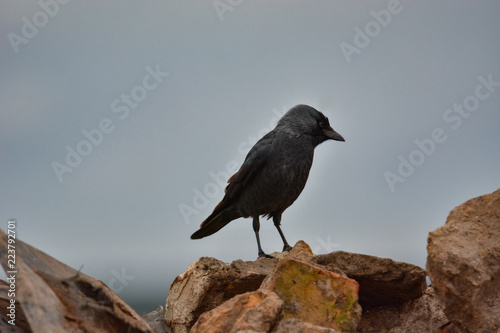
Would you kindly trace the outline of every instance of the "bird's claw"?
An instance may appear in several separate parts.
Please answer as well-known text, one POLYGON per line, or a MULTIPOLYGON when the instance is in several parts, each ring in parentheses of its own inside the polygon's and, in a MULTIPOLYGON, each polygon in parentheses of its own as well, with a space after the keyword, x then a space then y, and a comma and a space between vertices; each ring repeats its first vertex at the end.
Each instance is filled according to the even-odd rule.
POLYGON ((286 244, 285 246, 284 244, 283 251, 284 253, 285 251, 288 252, 292 250, 292 247, 290 245, 286 244))
POLYGON ((269 255, 264 252, 259 252, 259 253, 258 257, 260 258, 264 257, 262 258, 274 258, 273 256, 269 255))

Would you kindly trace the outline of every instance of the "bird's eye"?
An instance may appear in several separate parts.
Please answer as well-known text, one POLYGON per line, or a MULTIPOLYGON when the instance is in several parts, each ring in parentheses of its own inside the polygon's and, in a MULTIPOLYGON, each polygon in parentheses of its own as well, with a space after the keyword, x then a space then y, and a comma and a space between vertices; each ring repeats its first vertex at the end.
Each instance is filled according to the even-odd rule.
POLYGON ((320 128, 323 128, 324 126, 324 122, 322 121, 321 120, 318 124, 320 128))

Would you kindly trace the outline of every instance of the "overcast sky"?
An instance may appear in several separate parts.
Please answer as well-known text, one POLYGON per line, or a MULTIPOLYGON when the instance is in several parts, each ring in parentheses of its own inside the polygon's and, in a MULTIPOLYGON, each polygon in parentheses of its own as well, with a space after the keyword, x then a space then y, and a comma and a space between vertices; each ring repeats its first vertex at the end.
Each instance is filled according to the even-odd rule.
MULTIPOLYGON (((45 1, 1 1, 0 10, 0 228, 6 230, 8 218, 17 218, 17 237, 63 262, 108 284, 141 313, 163 304, 172 280, 202 255, 226 261, 256 259, 257 250, 250 219, 238 219, 211 237, 195 241, 188 239, 223 196, 223 182, 240 165, 252 144, 273 127, 279 117, 295 104, 308 104, 322 111, 347 142, 328 141, 318 147, 307 185, 298 200, 283 214, 282 227, 291 245, 302 238, 318 253, 342 250, 407 261, 425 268, 427 233, 442 225, 451 209, 473 197, 492 192, 500 187, 500 9, 499 1, 462 2, 376 1, 205 1, 201 2, 169 1, 45 1)), ((262 248, 268 253, 281 250, 283 244, 270 220, 261 226, 262 248)))

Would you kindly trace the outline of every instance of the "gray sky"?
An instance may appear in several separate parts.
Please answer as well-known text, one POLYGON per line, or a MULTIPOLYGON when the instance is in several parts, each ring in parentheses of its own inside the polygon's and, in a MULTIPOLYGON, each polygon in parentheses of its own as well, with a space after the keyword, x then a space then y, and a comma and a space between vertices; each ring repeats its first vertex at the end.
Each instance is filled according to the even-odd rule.
MULTIPOLYGON (((107 283, 141 313, 164 303, 171 281, 193 261, 204 255, 227 261, 256 259, 257 251, 250 219, 239 219, 209 238, 193 241, 188 238, 222 198, 222 183, 241 163, 252 144, 273 126, 280 115, 296 104, 308 104, 324 112, 346 142, 327 142, 318 147, 308 183, 300 198, 283 214, 282 227, 291 245, 302 238, 318 253, 342 250, 381 256, 425 266, 427 234, 444 223, 450 210, 470 198, 494 191, 500 186, 500 3, 493 1, 444 3, 409 1, 274 1, 211 1, 197 2, 164 1, 46 2, 1 1, 0 5, 0 227, 5 230, 9 218, 17 218, 17 236, 69 265, 107 283)), ((261 225, 262 246, 266 252, 281 251, 282 243, 271 221, 261 225)))

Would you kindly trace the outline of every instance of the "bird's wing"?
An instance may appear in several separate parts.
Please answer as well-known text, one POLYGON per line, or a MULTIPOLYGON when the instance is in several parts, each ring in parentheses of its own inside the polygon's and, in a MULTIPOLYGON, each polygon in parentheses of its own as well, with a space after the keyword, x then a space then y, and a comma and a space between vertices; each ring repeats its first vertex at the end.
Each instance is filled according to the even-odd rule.
POLYGON ((269 132, 253 146, 247 155, 244 162, 238 171, 234 175, 229 178, 227 186, 225 190, 225 195, 221 202, 215 207, 211 215, 204 221, 202 223, 200 227, 207 225, 211 220, 222 212, 230 207, 244 190, 248 183, 258 174, 269 158, 272 148, 272 144, 275 137, 275 132, 269 132))
POLYGON ((237 198, 247 185, 260 171, 267 162, 271 152, 273 143, 275 136, 275 132, 270 132, 266 135, 253 146, 247 155, 244 162, 238 171, 234 175, 229 178, 227 186, 225 190, 226 194, 224 198, 225 199, 233 200, 237 198))

